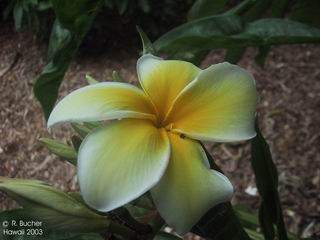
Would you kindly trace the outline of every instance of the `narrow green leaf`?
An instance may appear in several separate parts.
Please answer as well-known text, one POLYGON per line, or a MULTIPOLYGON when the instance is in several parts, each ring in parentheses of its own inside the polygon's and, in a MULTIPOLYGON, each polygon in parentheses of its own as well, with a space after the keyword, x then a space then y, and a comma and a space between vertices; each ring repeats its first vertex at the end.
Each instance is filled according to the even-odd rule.
POLYGON ((94 84, 99 83, 99 81, 95 79, 91 76, 88 74, 86 74, 85 77, 87 81, 87 83, 91 85, 94 84))
POLYGON ((79 123, 71 123, 71 125, 74 131, 79 134, 82 138, 84 138, 88 135, 87 134, 91 132, 92 130, 84 125, 79 123))
POLYGON ((76 200, 66 193, 52 187, 43 182, 24 179, 13 179, 0 177, 0 190, 6 193, 24 207, 28 216, 36 218, 50 225, 55 230, 74 232, 87 232, 105 229, 109 226, 109 221, 106 217, 98 215, 83 204, 76 200))
POLYGON ((257 231, 259 227, 260 229, 259 222, 259 221, 256 213, 253 212, 248 210, 244 210, 241 206, 233 206, 234 210, 242 225, 243 226, 246 228, 253 229, 251 230, 257 231))
POLYGON ((276 168, 272 160, 272 156, 268 145, 261 133, 258 126, 258 122, 256 120, 256 128, 257 136, 252 140, 251 147, 251 161, 253 170, 256 178, 256 182, 259 193, 262 199, 261 207, 259 213, 259 218, 262 229, 266 239, 272 239, 274 234, 272 233, 274 223, 277 227, 278 238, 281 240, 287 240, 288 238, 286 230, 283 219, 282 211, 277 188, 278 188, 278 177, 276 168))
POLYGON ((101 123, 99 122, 83 122, 84 126, 91 130, 91 131, 96 128, 101 126, 101 123))
POLYGON ((15 25, 15 29, 18 31, 21 31, 22 29, 24 18, 24 12, 22 2, 23 1, 19 0, 17 1, 16 1, 13 9, 13 13, 15 25))
POLYGON ((261 234, 253 230, 249 229, 246 228, 245 230, 248 235, 249 235, 250 239, 255 240, 265 240, 264 236, 261 234))
POLYGON ((114 70, 112 73, 112 80, 116 82, 126 82, 126 81, 118 72, 114 70))
POLYGON ((156 52, 154 47, 152 43, 148 37, 142 29, 138 26, 136 26, 138 32, 141 39, 141 40, 143 47, 143 55, 148 53, 151 54, 156 55, 156 52))
POLYGON ((77 153, 74 148, 70 146, 53 139, 45 138, 40 138, 39 141, 40 142, 46 146, 52 153, 66 160, 71 163, 71 164, 76 165, 77 153))
POLYGON ((224 7, 228 1, 229 0, 213 0, 215 1, 209 0, 196 0, 190 9, 188 13, 188 21, 190 21, 204 17, 210 16, 213 15, 220 13, 224 10, 224 7))

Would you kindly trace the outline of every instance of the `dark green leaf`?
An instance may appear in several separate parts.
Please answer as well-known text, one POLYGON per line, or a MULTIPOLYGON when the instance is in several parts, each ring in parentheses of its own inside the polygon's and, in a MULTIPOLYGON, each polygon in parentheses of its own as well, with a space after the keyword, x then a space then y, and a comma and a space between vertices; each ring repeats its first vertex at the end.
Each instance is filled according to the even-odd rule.
POLYGON ((240 39, 246 39, 251 42, 248 43, 249 46, 272 45, 286 44, 301 43, 320 43, 320 29, 316 28, 290 20, 273 18, 263 19, 247 24, 247 25, 243 32, 237 35, 240 39))
POLYGON ((231 240, 251 240, 247 234, 244 230, 236 216, 234 212, 230 203, 222 203, 209 210, 206 214, 197 224, 192 230, 192 232, 198 235, 207 239, 216 240, 226 239, 231 240))
POLYGON ((236 42, 231 36, 238 34, 244 29, 241 19, 239 17, 232 15, 220 15, 218 16, 208 17, 193 21, 182 25, 172 30, 165 34, 161 37, 154 43, 154 47, 159 51, 165 51, 171 53, 183 52, 187 51, 206 50, 217 48, 221 48, 225 47, 230 46, 236 42))
POLYGON ((226 3, 229 1, 227 0, 197 0, 192 6, 189 11, 188 14, 188 21, 190 21, 204 17, 205 17, 217 14, 222 12, 226 3))
POLYGON ((15 25, 15 29, 18 31, 21 31, 22 29, 23 22, 24 18, 24 11, 22 3, 24 3, 20 0, 17 0, 14 6, 13 13, 15 25))
POLYGON ((185 51, 191 51, 211 49, 221 48, 240 47, 252 46, 275 45, 284 44, 320 42, 320 29, 319 29, 293 21, 281 19, 263 19, 244 25, 239 17, 232 15, 219 16, 209 17, 194 21, 180 26, 167 33, 157 40, 154 45, 157 50, 175 53, 185 51))
POLYGON ((276 168, 272 160, 271 152, 267 143, 261 133, 259 129, 257 121, 256 122, 256 129, 257 135, 252 141, 251 150, 251 154, 252 158, 251 161, 253 170, 256 178, 256 182, 258 190, 262 200, 261 208, 259 212, 259 218, 262 229, 266 239, 273 239, 273 225, 274 223, 277 227, 278 238, 281 240, 286 240, 288 239, 286 230, 283 219, 280 201, 277 189, 278 187, 278 177, 276 168))
POLYGON ((69 30, 74 34, 79 35, 83 37, 91 26, 91 24, 97 12, 102 5, 102 1, 98 0, 80 0, 74 1, 56 0, 52 0, 51 2, 57 17, 61 23, 63 27, 69 30))
POLYGON ((43 144, 54 154, 66 160, 71 163, 71 164, 76 165, 77 153, 74 148, 70 146, 53 139, 46 138, 42 138, 38 140, 43 144))
MULTIPOLYGON (((268 10, 272 1, 273 0, 259 0, 254 3, 250 8, 246 9, 246 11, 242 13, 241 12, 241 17, 247 22, 252 22, 250 21, 256 20, 262 17, 264 13, 268 10)), ((227 49, 227 52, 225 57, 225 61, 227 61, 231 63, 238 63, 241 59, 247 48, 243 47, 233 47, 227 49)), ((231 9, 231 11, 235 11, 239 13, 239 9, 233 10, 235 9, 231 9)), ((238 8, 240 7, 235 7, 238 8)))
POLYGON ((81 41, 74 37, 72 33, 68 30, 63 28, 57 20, 53 29, 50 42, 48 54, 50 61, 44 68, 41 73, 36 80, 34 86, 34 93, 41 105, 47 120, 54 105, 58 95, 58 90, 61 83, 63 79, 65 73, 70 63, 72 58, 76 51, 81 41))
POLYGON ((138 26, 136 27, 138 32, 141 39, 141 40, 143 47, 143 54, 154 54, 155 56, 156 52, 152 43, 143 30, 138 26))
POLYGON ((48 54, 49 58, 49 62, 45 67, 40 75, 36 80, 34 87, 34 92, 41 105, 47 120, 57 98, 59 87, 66 71, 71 61, 82 41, 87 32, 90 28, 99 8, 101 7, 102 0, 83 0, 75 1, 53 0, 52 3, 54 9, 57 16, 51 35, 48 54))

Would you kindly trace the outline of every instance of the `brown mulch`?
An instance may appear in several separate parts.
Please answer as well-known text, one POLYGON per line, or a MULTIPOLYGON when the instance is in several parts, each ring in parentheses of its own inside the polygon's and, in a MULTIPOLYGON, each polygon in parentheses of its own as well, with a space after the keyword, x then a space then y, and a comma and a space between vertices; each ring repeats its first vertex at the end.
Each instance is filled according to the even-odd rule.
MULTIPOLYGON (((320 133, 319 129, 320 121, 320 45, 293 45, 274 48, 269 55, 264 70, 252 61, 256 50, 250 49, 239 64, 252 72, 256 79, 261 99, 258 110, 263 131, 271 147, 279 174, 280 195, 287 224, 291 231, 306 237, 320 230, 319 218, 320 208, 320 133)), ((60 161, 36 141, 41 137, 48 135, 41 110, 33 95, 32 88, 33 81, 45 63, 45 46, 39 43, 34 36, 29 33, 15 33, 5 26, 0 26, 0 175, 21 178, 35 178, 43 180, 66 191, 75 191, 77 187, 76 171, 73 167, 66 163, 60 161)), ((87 57, 79 56, 72 64, 67 74, 59 95, 64 96, 72 90, 86 84, 84 78, 85 74, 89 73, 98 79, 109 80, 113 69, 117 70, 130 82, 136 83, 135 63, 139 53, 125 49, 97 57, 87 57)), ((248 142, 234 144, 208 145, 215 159, 235 185, 236 193, 233 202, 239 204, 248 204, 255 209, 259 207, 259 198, 255 192, 255 185, 249 159, 250 151, 248 142)), ((203 65, 204 67, 221 61, 224 53, 221 51, 210 55, 203 65)), ((0 194, 0 209, 5 209, 13 205, 11 201, 0 194)), ((64 127, 54 131, 53 135, 65 140, 68 135, 64 133, 64 127)))

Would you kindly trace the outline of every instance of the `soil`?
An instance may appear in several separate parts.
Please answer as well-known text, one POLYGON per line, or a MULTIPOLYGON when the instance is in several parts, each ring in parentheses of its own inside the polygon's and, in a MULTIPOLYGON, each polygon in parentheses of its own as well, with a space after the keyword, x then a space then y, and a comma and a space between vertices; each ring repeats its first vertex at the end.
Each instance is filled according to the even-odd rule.
MULTIPOLYGON (((271 147, 274 160, 278 169, 279 176, 280 196, 287 225, 289 230, 303 237, 307 237, 320 231, 319 219, 320 215, 320 128, 320 45, 291 45, 273 48, 267 59, 264 69, 254 63, 253 59, 256 53, 255 49, 249 49, 239 64, 253 73, 256 79, 261 100, 258 109, 260 123, 263 132, 271 147)), ((46 63, 46 46, 38 41, 31 33, 16 33, 6 26, 0 26, 0 136, 0 175, 19 178, 34 178, 43 180, 65 191, 77 191, 77 185, 76 171, 73 166, 59 160, 37 141, 41 137, 50 136, 46 128, 41 109, 32 92, 33 81, 46 63)), ((66 75, 60 91, 60 98, 75 89, 85 85, 85 74, 89 73, 94 77, 100 80, 107 81, 111 76, 113 70, 117 70, 129 82, 137 84, 135 66, 138 55, 137 47, 108 51, 104 54, 99 56, 89 56, 79 55, 72 63, 66 75)), ((236 192, 233 202, 237 204, 250 204, 252 209, 257 209, 260 201, 256 191, 254 177, 250 164, 250 150, 248 141, 235 144, 211 144, 207 145, 219 165, 234 184, 236 192)), ((224 51, 212 52, 204 63, 203 67, 223 61, 224 51)), ((53 131, 52 135, 67 142, 70 132, 66 126, 53 131)), ((15 206, 13 202, 4 196, 0 194, 0 209, 6 209, 15 206)))

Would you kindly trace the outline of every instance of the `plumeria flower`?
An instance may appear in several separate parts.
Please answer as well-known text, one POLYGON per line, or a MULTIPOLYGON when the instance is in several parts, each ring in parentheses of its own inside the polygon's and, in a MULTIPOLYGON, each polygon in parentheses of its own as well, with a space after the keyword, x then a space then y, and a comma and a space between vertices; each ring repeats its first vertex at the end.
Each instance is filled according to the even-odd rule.
POLYGON ((137 63, 137 71, 142 90, 130 84, 111 82, 99 83, 81 88, 71 93, 58 103, 51 114, 48 123, 48 128, 60 123, 111 120, 88 135, 81 144, 78 155, 78 176, 81 193, 86 203, 101 212, 108 212, 129 202, 149 191, 158 210, 169 226, 173 227, 179 235, 189 231, 209 209, 218 204, 230 200, 233 193, 232 183, 222 174, 211 169, 205 153, 199 141, 228 142, 250 139, 255 136, 254 121, 257 96, 254 79, 248 72, 237 66, 226 63, 217 64, 203 70, 188 62, 172 60, 163 60, 149 54, 141 57, 137 63))

